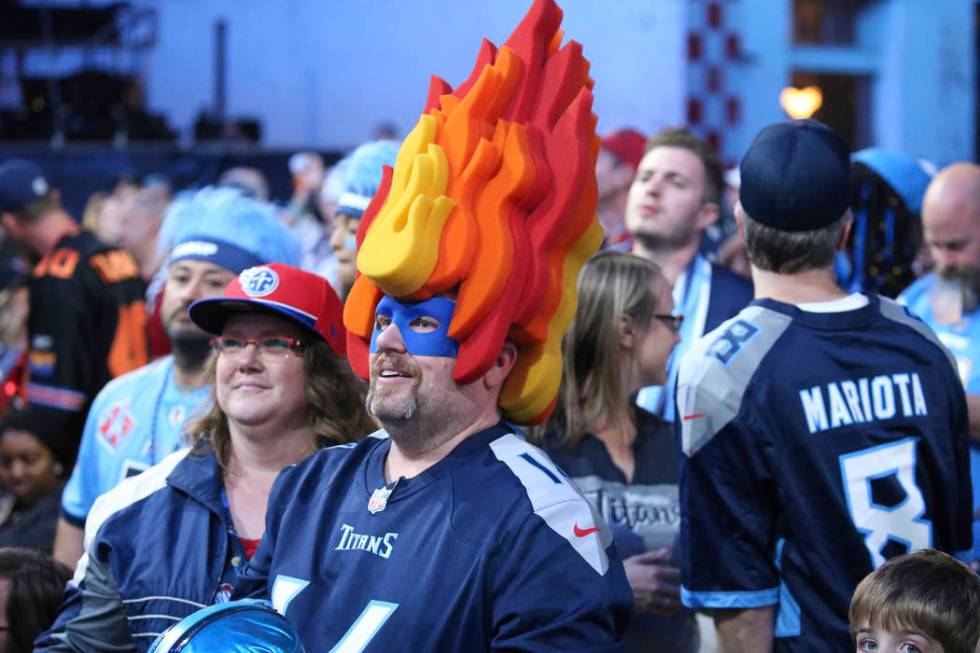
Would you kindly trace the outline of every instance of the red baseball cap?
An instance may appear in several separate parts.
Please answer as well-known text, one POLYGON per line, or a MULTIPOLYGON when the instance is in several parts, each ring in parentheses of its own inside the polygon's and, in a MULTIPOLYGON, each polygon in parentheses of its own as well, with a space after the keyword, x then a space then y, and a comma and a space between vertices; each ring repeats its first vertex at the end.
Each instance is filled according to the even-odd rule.
POLYGON ((627 128, 618 130, 603 137, 601 141, 602 147, 608 150, 621 160, 637 169, 644 155, 645 144, 647 139, 642 133, 634 129, 627 128))
POLYGON ((319 276, 285 264, 271 263, 249 268, 241 272, 225 289, 222 297, 199 300, 190 306, 189 315, 193 322, 206 332, 220 335, 228 318, 235 314, 250 312, 262 312, 285 318, 326 341, 337 355, 344 356, 346 349, 346 332, 342 322, 343 304, 325 279, 319 276))

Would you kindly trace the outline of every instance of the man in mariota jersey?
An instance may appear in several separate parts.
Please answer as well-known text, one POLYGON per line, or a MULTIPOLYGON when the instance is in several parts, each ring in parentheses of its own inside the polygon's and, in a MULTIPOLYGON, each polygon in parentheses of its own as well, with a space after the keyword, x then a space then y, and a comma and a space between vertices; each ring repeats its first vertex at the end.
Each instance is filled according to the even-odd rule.
POLYGON ((841 291, 832 275, 833 254, 845 244, 850 223, 847 143, 816 120, 775 124, 761 131, 740 164, 742 184, 736 217, 748 246, 756 297, 752 304, 696 344, 682 361, 677 395, 684 454, 681 469, 682 599, 689 607, 712 611, 722 651, 838 651, 851 647, 846 613, 852 592, 862 578, 891 556, 926 547, 961 553, 971 549, 971 490, 967 451, 967 415, 963 392, 952 360, 931 331, 892 300, 841 291))
POLYGON ((633 598, 608 528, 577 489, 541 450, 527 442, 511 423, 539 423, 552 411, 561 373, 560 339, 574 311, 576 277, 583 261, 598 248, 603 236, 595 215, 595 157, 598 149, 586 63, 574 41, 555 52, 561 12, 552 0, 537 0, 511 38, 499 51, 486 44, 472 78, 454 91, 437 79, 426 112, 401 146, 396 165, 360 221, 357 264, 360 272, 345 305, 349 360, 357 373, 371 379, 367 407, 385 429, 355 446, 332 447, 283 472, 270 494, 265 535, 237 594, 265 597, 294 624, 307 650, 368 651, 619 651, 633 598))

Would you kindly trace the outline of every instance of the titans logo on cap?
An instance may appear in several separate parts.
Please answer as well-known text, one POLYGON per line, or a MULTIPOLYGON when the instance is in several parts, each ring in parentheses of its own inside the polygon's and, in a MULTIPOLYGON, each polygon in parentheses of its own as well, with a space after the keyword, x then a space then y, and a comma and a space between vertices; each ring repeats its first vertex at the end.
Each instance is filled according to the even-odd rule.
POLYGON ((264 297, 274 292, 279 287, 279 276, 275 271, 267 267, 263 266, 261 267, 255 267, 244 270, 239 277, 239 283, 244 293, 250 297, 264 297))

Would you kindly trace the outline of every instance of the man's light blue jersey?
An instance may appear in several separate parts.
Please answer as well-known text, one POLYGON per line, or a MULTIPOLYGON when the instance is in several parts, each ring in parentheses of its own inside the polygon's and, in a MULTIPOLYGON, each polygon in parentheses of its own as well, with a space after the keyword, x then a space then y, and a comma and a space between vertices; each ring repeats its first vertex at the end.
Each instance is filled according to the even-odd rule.
MULTIPOLYGON (((898 297, 898 301, 906 305, 912 313, 918 317, 930 327, 955 359, 958 373, 967 393, 980 395, 980 310, 964 314, 956 324, 939 323, 934 313, 930 296, 939 277, 933 273, 921 278, 911 285, 898 297)), ((980 447, 971 442, 970 453, 971 475, 974 488, 980 488, 980 447)), ((980 560, 980 521, 974 521, 973 528, 974 538, 973 560, 980 560)), ((974 513, 980 509, 980 492, 974 491, 974 513)))
POLYGON ((182 391, 174 382, 173 356, 168 356, 111 381, 98 394, 87 417, 76 464, 62 496, 62 517, 81 528, 96 498, 114 487, 122 479, 139 473, 157 463, 182 446, 182 428, 189 417, 198 414, 210 392, 209 385, 193 391, 182 391))

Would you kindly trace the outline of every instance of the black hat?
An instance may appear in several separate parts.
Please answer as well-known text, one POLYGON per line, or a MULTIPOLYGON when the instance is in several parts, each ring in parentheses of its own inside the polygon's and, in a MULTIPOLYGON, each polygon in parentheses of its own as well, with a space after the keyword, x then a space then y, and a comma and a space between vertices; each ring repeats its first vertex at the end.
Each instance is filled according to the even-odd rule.
POLYGON ((849 146, 839 135, 827 126, 815 120, 801 120, 770 125, 759 132, 740 164, 741 184, 739 199, 744 210, 753 220, 779 230, 793 232, 813 230, 827 226, 840 219, 848 207, 850 171, 849 146))
POLYGON ((0 165, 0 212, 17 212, 29 204, 45 196, 49 191, 50 187, 41 169, 35 164, 29 161, 21 159, 10 159, 0 165))
POLYGON ((56 461, 62 464, 66 469, 70 469, 75 459, 77 444, 72 447, 72 438, 66 437, 61 423, 51 414, 37 410, 31 404, 21 408, 12 409, 7 412, 0 423, 0 435, 7 430, 13 430, 24 431, 31 434, 42 444, 50 450, 56 461))

